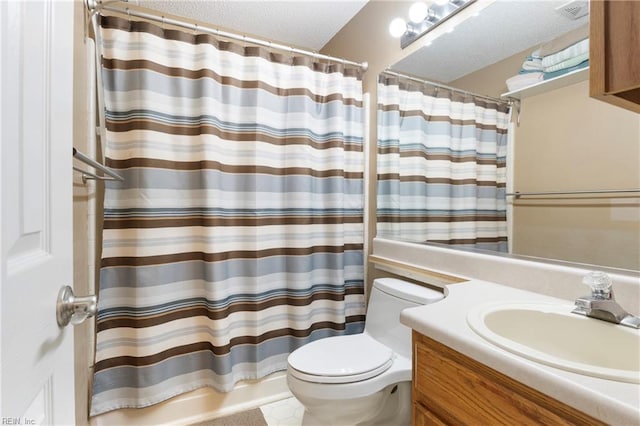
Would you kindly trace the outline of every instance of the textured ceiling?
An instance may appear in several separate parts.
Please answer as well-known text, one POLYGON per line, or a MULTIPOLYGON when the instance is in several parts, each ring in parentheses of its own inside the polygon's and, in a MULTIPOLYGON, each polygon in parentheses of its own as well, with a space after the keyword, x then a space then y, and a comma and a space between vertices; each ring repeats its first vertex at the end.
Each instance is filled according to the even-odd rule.
POLYGON ((588 15, 572 22, 554 10, 569 0, 498 0, 481 11, 478 16, 472 17, 457 26, 453 32, 444 34, 434 40, 430 46, 425 46, 408 57, 392 66, 393 70, 447 83, 513 55, 526 49, 552 39, 559 35, 588 22, 588 15))
POLYGON ((258 36, 267 40, 312 50, 320 50, 369 0, 345 0, 317 1, 313 0, 279 1, 264 0, 259 1, 216 0, 128 0, 133 4, 171 14, 206 22, 214 27, 219 26, 241 34, 248 34, 258 36))

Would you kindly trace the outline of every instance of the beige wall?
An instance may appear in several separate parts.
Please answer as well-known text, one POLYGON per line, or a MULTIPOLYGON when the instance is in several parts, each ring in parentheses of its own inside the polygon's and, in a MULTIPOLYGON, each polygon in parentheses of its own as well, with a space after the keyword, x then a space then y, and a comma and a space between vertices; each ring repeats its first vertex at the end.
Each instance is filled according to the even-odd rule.
MULTIPOLYGON (((555 191, 640 188, 640 115, 588 97, 588 81, 576 84, 527 99, 523 102, 521 124, 515 133, 514 189, 521 191, 555 191)), ((522 254, 637 270, 640 270, 640 197, 628 195, 576 197, 572 199, 519 200, 514 203, 514 252, 522 254)))
MULTIPOLYGON (((522 103, 521 127, 515 129, 514 188, 519 191, 581 189, 640 188, 640 115, 588 98, 587 81, 572 86, 526 99, 522 103)), ((514 209, 514 252, 535 256, 640 270, 640 212, 638 198, 613 198, 604 197, 580 201, 579 206, 562 201, 533 202, 529 200, 518 201, 514 209)), ((399 46, 399 40, 391 38, 387 31, 388 24, 394 16, 405 17, 410 2, 372 1, 323 48, 323 53, 371 63, 363 83, 365 92, 371 93, 371 144, 368 149, 370 165, 368 214, 373 219, 368 223, 369 238, 375 236, 375 181, 376 101, 375 86, 378 73, 421 46, 421 39, 403 51, 399 46)), ((507 91, 505 80, 516 73, 530 48, 505 60, 452 82, 448 85, 486 95, 497 96, 507 91)), ((369 266, 369 283, 376 271, 369 266)))

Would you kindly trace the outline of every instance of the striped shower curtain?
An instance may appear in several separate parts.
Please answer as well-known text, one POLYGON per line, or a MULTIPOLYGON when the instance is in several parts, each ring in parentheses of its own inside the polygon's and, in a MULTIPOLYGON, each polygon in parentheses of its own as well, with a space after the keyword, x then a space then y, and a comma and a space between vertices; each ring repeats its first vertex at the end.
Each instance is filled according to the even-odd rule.
POLYGON ((91 415, 119 408, 147 406, 206 385, 226 393, 240 380, 260 378, 285 368, 288 354, 305 343, 328 336, 361 332, 364 324, 363 269, 363 117, 361 71, 338 64, 322 64, 305 57, 282 55, 217 39, 210 35, 166 29, 152 24, 102 16, 98 30, 106 111, 106 163, 125 178, 124 183, 112 182, 106 187, 95 367, 91 415))
POLYGON ((378 160, 377 237, 418 242, 429 242, 507 252, 506 189, 506 169, 507 133, 510 116, 508 103, 495 103, 472 96, 436 87, 430 84, 382 73, 378 79, 378 160))

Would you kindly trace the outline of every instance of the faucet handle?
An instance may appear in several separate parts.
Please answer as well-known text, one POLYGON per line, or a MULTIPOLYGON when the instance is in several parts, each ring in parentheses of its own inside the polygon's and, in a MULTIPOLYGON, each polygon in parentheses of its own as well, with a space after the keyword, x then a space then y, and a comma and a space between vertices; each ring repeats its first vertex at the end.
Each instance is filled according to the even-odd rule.
POLYGON ((592 298, 593 297, 600 299, 612 299, 612 284, 611 279, 608 274, 600 271, 594 271, 590 272, 583 278, 582 283, 589 286, 591 289, 592 298))

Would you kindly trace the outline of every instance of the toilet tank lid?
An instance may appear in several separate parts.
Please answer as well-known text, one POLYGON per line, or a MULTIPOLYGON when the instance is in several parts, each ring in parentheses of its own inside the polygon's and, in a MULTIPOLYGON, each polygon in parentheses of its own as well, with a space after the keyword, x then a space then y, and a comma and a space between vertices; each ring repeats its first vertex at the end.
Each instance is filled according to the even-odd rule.
POLYGON ((440 300, 444 298, 444 294, 439 291, 420 285, 394 278, 379 278, 374 280, 373 286, 378 289, 393 296, 419 304, 429 304, 440 300))

